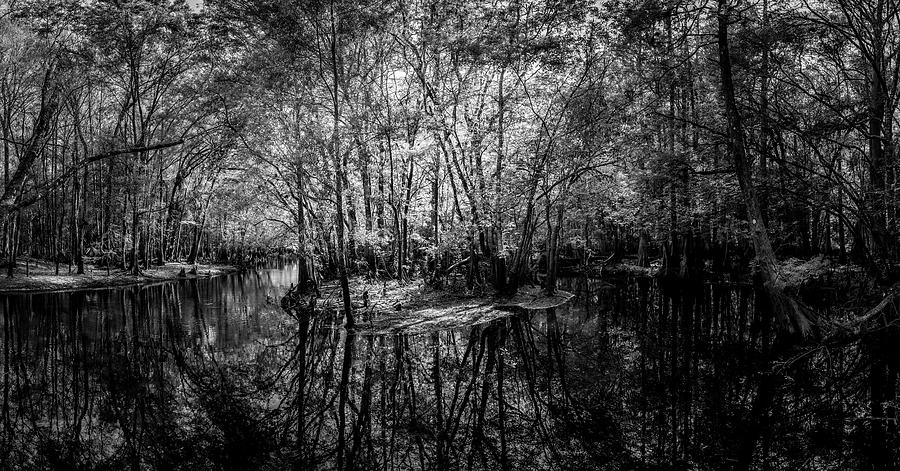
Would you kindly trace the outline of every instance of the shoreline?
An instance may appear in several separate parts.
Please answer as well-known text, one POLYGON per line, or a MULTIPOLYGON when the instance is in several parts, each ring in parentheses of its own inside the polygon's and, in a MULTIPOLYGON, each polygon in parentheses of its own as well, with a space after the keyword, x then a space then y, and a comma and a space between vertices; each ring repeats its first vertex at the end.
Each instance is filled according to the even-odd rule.
POLYGON ((540 311, 565 305, 574 299, 575 294, 559 289, 552 295, 546 295, 542 288, 532 285, 522 286, 516 294, 509 295, 492 291, 478 294, 435 288, 424 284, 421 279, 416 282, 366 280, 360 276, 349 279, 351 290, 350 294, 355 323, 347 326, 343 317, 343 304, 339 283, 333 280, 320 285, 320 295, 311 303, 310 298, 314 293, 291 290, 280 301, 281 307, 295 318, 307 315, 324 315, 332 321, 330 327, 351 331, 361 334, 416 334, 452 329, 481 324, 527 311, 540 311))
POLYGON ((44 273, 40 265, 33 267, 36 272, 26 276, 22 269, 17 269, 16 275, 10 278, 0 274, 0 295, 8 295, 38 293, 47 293, 122 288, 131 286, 148 285, 164 282, 190 279, 207 278, 239 272, 239 268, 232 265, 204 264, 191 264, 171 262, 161 266, 155 266, 145 270, 139 275, 132 275, 121 269, 111 270, 109 275, 106 274, 106 269, 86 266, 86 274, 58 274, 44 273), (197 275, 178 276, 181 270, 187 272, 196 266, 197 275))

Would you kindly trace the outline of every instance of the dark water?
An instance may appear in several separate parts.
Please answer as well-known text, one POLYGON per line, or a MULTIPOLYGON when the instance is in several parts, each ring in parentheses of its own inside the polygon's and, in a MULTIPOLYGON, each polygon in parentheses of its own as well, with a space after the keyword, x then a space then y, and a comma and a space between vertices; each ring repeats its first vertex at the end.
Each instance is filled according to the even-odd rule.
POLYGON ((554 311, 517 315, 462 329, 413 335, 362 335, 335 329, 327 316, 298 320, 279 309, 276 299, 297 275, 295 266, 209 279, 116 290, 2 297, 2 403, 0 437, 0 469, 662 469, 892 469, 898 443, 891 398, 882 394, 881 409, 873 409, 871 387, 897 371, 873 358, 892 358, 873 341, 836 343, 826 348, 798 348, 773 337, 769 315, 755 303, 752 288, 700 284, 664 289, 647 280, 563 280, 579 296, 572 305, 554 311))

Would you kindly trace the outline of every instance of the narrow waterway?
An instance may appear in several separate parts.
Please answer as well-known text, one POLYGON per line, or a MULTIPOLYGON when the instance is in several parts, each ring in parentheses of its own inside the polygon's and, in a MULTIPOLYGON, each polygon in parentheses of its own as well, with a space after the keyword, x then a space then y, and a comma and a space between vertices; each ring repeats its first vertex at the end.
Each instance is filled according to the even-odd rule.
POLYGON ((870 347, 851 343, 831 349, 801 350, 782 345, 772 335, 771 320, 756 306, 752 288, 702 283, 665 289, 649 279, 563 280, 564 287, 579 295, 568 307, 532 314, 520 314, 457 329, 414 334, 362 335, 334 328, 321 317, 298 319, 281 310, 277 301, 297 275, 296 266, 286 266, 213 278, 120 289, 0 297, 2 360, 2 427, 0 431, 0 469, 336 469, 844 469, 843 463, 865 461, 896 440, 896 424, 886 424, 872 441, 867 384, 871 380, 870 347))

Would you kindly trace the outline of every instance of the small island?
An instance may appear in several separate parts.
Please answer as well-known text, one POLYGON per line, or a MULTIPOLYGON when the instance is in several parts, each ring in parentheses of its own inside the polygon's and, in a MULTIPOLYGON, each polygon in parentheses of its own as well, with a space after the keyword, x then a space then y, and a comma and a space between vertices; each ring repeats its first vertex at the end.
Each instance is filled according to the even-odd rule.
MULTIPOLYGON (((359 333, 381 334, 398 333, 418 333, 452 329, 484 323, 513 314, 528 311, 542 311, 562 306, 574 298, 574 294, 560 289, 549 295, 538 286, 531 285, 520 289, 515 294, 492 293, 488 294, 457 290, 437 289, 421 282, 401 283, 395 280, 374 281, 355 277, 351 282, 351 302, 356 321, 351 327, 359 333)), ((345 311, 339 283, 331 282, 322 285, 318 293, 303 293, 298 286, 293 287, 281 301, 282 307, 296 316, 330 315, 335 327, 344 327, 340 313, 345 311)))

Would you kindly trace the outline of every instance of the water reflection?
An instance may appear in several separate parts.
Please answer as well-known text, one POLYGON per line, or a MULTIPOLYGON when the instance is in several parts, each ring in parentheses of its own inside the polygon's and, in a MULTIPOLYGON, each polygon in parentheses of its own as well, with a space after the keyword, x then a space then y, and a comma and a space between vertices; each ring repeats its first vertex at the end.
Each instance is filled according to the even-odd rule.
MULTIPOLYGON (((530 315, 517 315, 462 329, 413 335, 365 335, 332 328, 331 319, 289 316, 272 303, 296 276, 295 267, 219 278, 121 290, 2 298, 3 394, 0 468, 261 469, 839 469, 873 462, 867 391, 860 381, 867 380, 866 351, 853 344, 827 351, 799 352, 773 336, 766 309, 756 304, 751 288, 703 284, 664 289, 647 280, 592 281, 573 279, 563 282, 580 296, 572 306, 530 315)), ((881 445, 897 444, 895 428, 881 427, 881 445)))
POLYGON ((114 290, 5 296, 1 298, 3 399, 0 463, 1 469, 64 467, 140 468, 149 465, 165 468, 179 463, 215 459, 215 435, 210 435, 209 414, 197 414, 214 391, 209 374, 219 361, 253 360, 265 351, 265 340, 280 338, 290 329, 277 305, 266 300, 277 298, 296 276, 296 268, 290 266, 259 272, 114 290))

